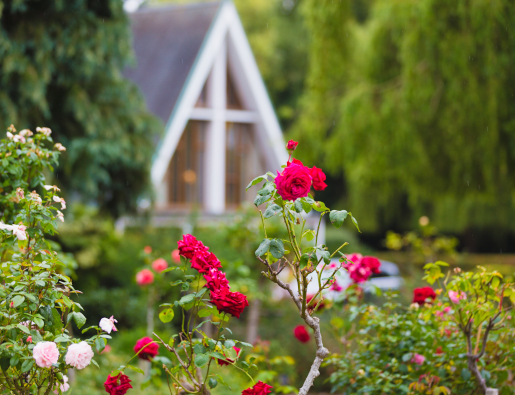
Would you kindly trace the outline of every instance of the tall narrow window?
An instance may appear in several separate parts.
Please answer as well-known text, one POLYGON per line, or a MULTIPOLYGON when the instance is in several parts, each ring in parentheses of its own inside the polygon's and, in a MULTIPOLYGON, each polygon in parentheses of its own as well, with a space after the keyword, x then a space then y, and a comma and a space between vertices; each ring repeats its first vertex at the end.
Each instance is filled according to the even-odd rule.
POLYGON ((168 202, 171 207, 188 207, 192 205, 202 203, 204 174, 206 127, 206 122, 190 121, 187 125, 183 133, 172 158, 168 171, 168 202))
POLYGON ((250 149, 252 137, 251 133, 252 125, 236 123, 227 123, 226 150, 226 203, 227 207, 233 207, 237 206, 244 200, 245 186, 247 175, 247 155, 250 149))

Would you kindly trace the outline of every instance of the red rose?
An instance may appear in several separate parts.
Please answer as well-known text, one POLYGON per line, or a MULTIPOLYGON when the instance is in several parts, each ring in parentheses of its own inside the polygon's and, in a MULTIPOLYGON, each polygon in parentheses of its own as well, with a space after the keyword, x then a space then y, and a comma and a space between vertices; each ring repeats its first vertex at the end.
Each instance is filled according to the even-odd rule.
POLYGON ((207 282, 205 286, 211 291, 216 292, 222 289, 229 290, 229 284, 227 279, 225 273, 222 272, 216 269, 210 269, 207 274, 204 274, 204 278, 207 282))
POLYGON ((420 305, 422 305, 426 303, 426 299, 430 299, 434 300, 436 298, 436 294, 432 288, 428 286, 426 287, 418 288, 414 289, 413 294, 413 303, 417 303, 420 305))
POLYGON ((326 176, 321 169, 317 168, 315 166, 311 169, 310 173, 313 180, 313 188, 316 190, 320 191, 324 190, 327 186, 328 185, 324 182, 326 178, 326 176))
POLYGON ((290 151, 294 151, 296 148, 298 144, 299 143, 293 140, 289 140, 286 146, 286 149, 290 151))
POLYGON ((362 254, 357 253, 354 253, 347 255, 347 260, 349 260, 355 263, 359 263, 361 262, 363 258, 362 254))
POLYGON ((195 253, 192 259, 191 268, 195 269, 199 271, 199 273, 208 273, 210 269, 217 269, 221 267, 221 263, 213 253, 206 250, 199 250, 195 252, 195 253))
POLYGON ((369 268, 372 272, 377 274, 380 273, 380 268, 381 264, 379 260, 375 257, 370 256, 366 256, 362 258, 362 263, 369 268))
POLYGON ((291 165, 292 164, 297 164, 303 166, 304 166, 302 162, 299 160, 294 158, 291 162, 289 161, 287 161, 287 167, 291 165))
POLYGON ((294 328, 294 335, 299 341, 303 343, 307 343, 310 339, 310 336, 305 327, 306 326, 300 325, 294 328))
POLYGON ((231 292, 225 289, 221 289, 219 290, 211 292, 211 297, 210 302, 215 305, 220 313, 223 312, 231 314, 237 318, 239 318, 241 314, 245 307, 249 306, 246 296, 238 292, 231 292))
POLYGON ((183 256, 188 259, 192 259, 196 251, 201 250, 208 250, 208 248, 204 246, 202 242, 197 240, 195 237, 189 234, 185 234, 187 235, 183 235, 183 240, 179 240, 178 242, 179 255, 183 256))
POLYGON ((260 381, 259 381, 252 387, 247 389, 242 392, 242 395, 265 395, 270 393, 271 391, 272 386, 266 384, 260 381))
POLYGON ((295 199, 308 196, 312 183, 312 178, 310 174, 310 169, 294 162, 287 166, 275 179, 278 194, 285 200, 297 200, 295 199))
MULTIPOLYGON (((216 359, 217 363, 221 366, 229 365, 230 364, 234 363, 234 360, 230 359, 224 359, 226 360, 220 359, 216 359)), ((241 349, 239 348, 234 346, 233 348, 236 352, 237 356, 238 359, 241 349)), ((224 355, 225 357, 225 354, 224 355)))
POLYGON ((153 343, 153 340, 149 337, 145 337, 138 340, 134 348, 134 352, 137 353, 142 350, 138 355, 139 359, 149 360, 157 355, 159 346, 157 343, 153 343))
POLYGON ((131 381, 128 376, 121 373, 113 377, 109 374, 104 384, 105 389, 108 394, 112 395, 125 395, 128 390, 132 388, 131 381))
POLYGON ((139 286, 143 286, 148 285, 153 283, 154 279, 154 275, 151 270, 147 269, 142 269, 141 271, 136 274, 136 281, 139 286))

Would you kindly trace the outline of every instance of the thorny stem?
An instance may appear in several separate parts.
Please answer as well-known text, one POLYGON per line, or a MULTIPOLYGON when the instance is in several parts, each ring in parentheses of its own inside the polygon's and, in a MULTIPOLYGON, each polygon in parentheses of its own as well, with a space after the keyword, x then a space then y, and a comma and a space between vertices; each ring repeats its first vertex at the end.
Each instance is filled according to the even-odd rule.
MULTIPOLYGON (((282 282, 277 276, 277 272, 272 269, 268 262, 260 257, 257 258, 267 266, 269 275, 268 278, 279 286, 287 291, 297 307, 301 316, 307 325, 314 330, 316 346, 317 347, 315 360, 313 362, 308 375, 298 393, 300 395, 307 395, 309 390, 312 386, 314 381, 320 374, 320 367, 324 359, 329 355, 329 351, 323 345, 319 319, 308 314, 303 314, 303 303, 291 288, 289 284, 282 282)), ((267 275, 264 271, 263 274, 267 275)), ((305 305, 305 297, 304 300, 305 305)))

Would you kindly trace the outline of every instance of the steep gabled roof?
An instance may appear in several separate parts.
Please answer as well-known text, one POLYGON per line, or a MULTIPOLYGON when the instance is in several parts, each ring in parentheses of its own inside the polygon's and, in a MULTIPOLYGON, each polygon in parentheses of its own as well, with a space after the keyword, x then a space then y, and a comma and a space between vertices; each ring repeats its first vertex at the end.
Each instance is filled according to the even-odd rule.
POLYGON ((160 118, 166 124, 185 84, 199 51, 220 6, 219 2, 150 8, 144 8, 129 15, 130 19, 133 38, 133 46, 137 63, 135 67, 124 71, 124 75, 135 83, 140 89, 151 112, 160 118))

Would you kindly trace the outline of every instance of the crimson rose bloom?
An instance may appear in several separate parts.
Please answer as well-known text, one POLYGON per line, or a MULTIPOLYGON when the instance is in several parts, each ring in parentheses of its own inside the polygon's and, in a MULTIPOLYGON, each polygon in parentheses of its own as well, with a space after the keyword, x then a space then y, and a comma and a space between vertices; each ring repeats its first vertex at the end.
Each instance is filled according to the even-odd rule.
POLYGON ((246 296, 238 292, 231 292, 225 289, 219 289, 219 290, 211 292, 211 297, 210 302, 215 305, 220 313, 223 312, 231 314, 237 318, 239 318, 241 314, 245 307, 249 306, 246 296))
POLYGON ((327 186, 328 185, 324 182, 326 178, 326 176, 322 170, 314 166, 311 170, 310 173, 313 180, 313 185, 314 189, 320 191, 324 190, 327 186))
POLYGON ((183 240, 179 240, 178 242, 179 255, 183 256, 188 259, 192 259, 196 251, 201 250, 208 250, 208 248, 204 246, 202 242, 197 240, 195 237, 189 234, 185 234, 187 235, 183 235, 183 240))
MULTIPOLYGON (((221 366, 229 365, 231 362, 231 364, 234 363, 234 360, 230 359, 222 360, 224 359, 216 359, 217 363, 221 366)), ((236 352, 237 356, 238 359, 239 355, 239 354, 241 350, 240 348, 234 346, 233 348, 236 352)), ((225 354, 224 355, 225 357, 225 354)))
POLYGON ((294 328, 294 335, 299 341, 303 343, 307 343, 310 339, 310 336, 305 327, 306 326, 300 325, 294 328))
POLYGON ((112 395, 125 395, 128 390, 133 388, 130 383, 131 381, 128 376, 124 375, 125 374, 121 373, 113 377, 109 374, 104 384, 105 389, 108 394, 112 395))
POLYGON ((277 193, 285 200, 291 201, 308 196, 312 183, 312 178, 310 174, 310 169, 300 164, 295 163, 295 159, 294 162, 289 164, 280 174, 279 171, 275 181, 277 188, 277 193))
POLYGON ((354 283, 361 283, 365 282, 369 279, 372 274, 372 270, 362 262, 364 261, 362 260, 357 263, 351 261, 344 264, 341 266, 348 271, 350 277, 354 283))
POLYGON ((191 268, 195 269, 199 271, 199 273, 208 273, 212 269, 217 269, 221 267, 221 263, 213 253, 206 250, 199 250, 195 252, 192 261, 191 268))
POLYGON ((225 273, 222 272, 216 269, 210 269, 207 274, 204 274, 204 278, 207 282, 205 286, 211 291, 216 292, 221 289, 229 290, 229 284, 227 279, 225 273))
POLYGON ((286 146, 286 149, 290 151, 294 151, 296 148, 298 144, 299 143, 293 140, 289 140, 286 146))
POLYGON ((366 256, 362 258, 362 263, 369 268, 372 272, 377 274, 380 273, 380 268, 381 264, 379 260, 375 257, 370 256, 366 256))
POLYGON ((434 300, 436 298, 436 294, 432 288, 428 286, 426 287, 418 288, 414 289, 413 294, 413 303, 417 303, 420 305, 422 305, 426 303, 426 299, 430 299, 434 300))
POLYGON ((271 391, 272 386, 266 384, 260 381, 259 381, 252 387, 247 389, 242 392, 242 395, 265 395, 270 393, 271 391))
POLYGON ((142 349, 143 349, 138 355, 139 359, 149 360, 157 355, 159 346, 157 343, 151 343, 154 341, 149 337, 146 337, 139 339, 134 347, 134 352, 137 353, 142 349))

